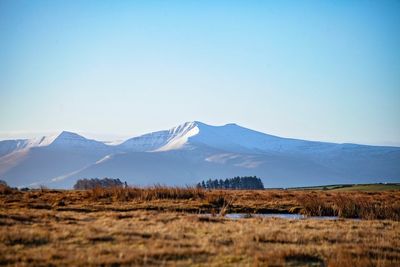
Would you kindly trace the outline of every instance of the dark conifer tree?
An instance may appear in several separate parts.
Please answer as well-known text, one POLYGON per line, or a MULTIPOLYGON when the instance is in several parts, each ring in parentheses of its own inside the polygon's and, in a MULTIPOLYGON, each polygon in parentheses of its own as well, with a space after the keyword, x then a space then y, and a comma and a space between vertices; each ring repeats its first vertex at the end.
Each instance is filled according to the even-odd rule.
POLYGON ((264 186, 260 178, 253 176, 237 177, 239 176, 232 178, 228 178, 224 180, 220 179, 211 180, 211 179, 198 183, 198 186, 203 188, 210 189, 260 189, 264 189, 264 186))

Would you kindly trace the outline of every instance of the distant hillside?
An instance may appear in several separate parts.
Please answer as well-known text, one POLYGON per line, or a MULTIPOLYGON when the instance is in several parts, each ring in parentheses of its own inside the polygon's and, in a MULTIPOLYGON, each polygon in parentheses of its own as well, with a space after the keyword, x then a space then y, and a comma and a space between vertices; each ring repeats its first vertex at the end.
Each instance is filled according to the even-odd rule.
POLYGON ((381 191, 400 190, 400 183, 375 183, 373 184, 344 184, 330 185, 318 186, 304 187, 300 187, 286 188, 289 190, 320 190, 341 191, 381 191))

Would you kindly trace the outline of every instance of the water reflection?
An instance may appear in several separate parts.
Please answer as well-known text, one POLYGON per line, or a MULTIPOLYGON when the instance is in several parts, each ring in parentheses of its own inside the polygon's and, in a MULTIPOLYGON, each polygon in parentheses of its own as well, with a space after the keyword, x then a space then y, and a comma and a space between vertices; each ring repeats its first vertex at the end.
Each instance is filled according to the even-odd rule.
POLYGON ((233 219, 256 218, 260 217, 263 218, 273 218, 294 219, 310 219, 331 220, 335 220, 339 218, 336 216, 307 216, 299 214, 280 213, 280 214, 275 213, 261 214, 256 214, 236 213, 225 214, 225 218, 233 219))

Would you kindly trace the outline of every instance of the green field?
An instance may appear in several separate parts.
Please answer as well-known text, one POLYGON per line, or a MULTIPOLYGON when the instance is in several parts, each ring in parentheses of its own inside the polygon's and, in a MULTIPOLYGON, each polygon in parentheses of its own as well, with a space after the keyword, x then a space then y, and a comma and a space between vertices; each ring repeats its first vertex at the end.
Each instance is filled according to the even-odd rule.
POLYGON ((390 183, 384 184, 378 183, 380 184, 344 184, 332 185, 318 186, 304 187, 288 188, 288 190, 319 190, 340 191, 383 191, 396 190, 400 190, 400 183, 390 183))
POLYGON ((396 190, 400 190, 400 184, 370 184, 366 185, 354 185, 350 187, 345 187, 333 189, 335 191, 381 191, 396 190))

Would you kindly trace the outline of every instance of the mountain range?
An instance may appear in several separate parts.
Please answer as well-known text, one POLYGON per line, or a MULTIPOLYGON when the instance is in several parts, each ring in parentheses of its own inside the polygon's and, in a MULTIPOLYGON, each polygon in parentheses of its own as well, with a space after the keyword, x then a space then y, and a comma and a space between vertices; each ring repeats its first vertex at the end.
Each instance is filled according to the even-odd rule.
POLYGON ((12 186, 25 187, 34 187, 42 185, 52 188, 71 188, 77 179, 101 177, 119 178, 133 185, 151 185, 156 183, 168 185, 191 185, 208 178, 216 179, 236 176, 255 175, 262 179, 266 187, 287 187, 316 185, 388 182, 400 182, 400 147, 376 146, 321 142, 284 138, 255 131, 232 123, 221 126, 213 126, 197 121, 185 123, 176 127, 131 138, 119 144, 113 145, 83 137, 75 133, 65 131, 56 135, 39 138, 0 141, 0 178, 12 186))

